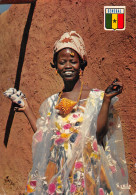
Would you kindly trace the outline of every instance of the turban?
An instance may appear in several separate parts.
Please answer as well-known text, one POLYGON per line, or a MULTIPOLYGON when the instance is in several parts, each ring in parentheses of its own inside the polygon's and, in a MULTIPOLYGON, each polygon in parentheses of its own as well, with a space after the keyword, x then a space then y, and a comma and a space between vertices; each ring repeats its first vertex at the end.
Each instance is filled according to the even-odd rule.
POLYGON ((56 53, 65 48, 70 48, 74 50, 78 53, 82 60, 87 60, 87 54, 85 48, 84 42, 81 36, 77 33, 75 32, 77 31, 70 31, 72 32, 67 32, 62 35, 60 39, 55 42, 53 52, 53 57, 55 54, 56 53))

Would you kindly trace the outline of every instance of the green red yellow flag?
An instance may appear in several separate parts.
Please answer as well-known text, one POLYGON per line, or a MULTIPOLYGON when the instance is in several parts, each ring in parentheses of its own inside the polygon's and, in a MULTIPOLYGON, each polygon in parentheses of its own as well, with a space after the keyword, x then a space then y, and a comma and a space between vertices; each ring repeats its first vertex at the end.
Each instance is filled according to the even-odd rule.
POLYGON ((107 30, 125 30, 125 25, 126 11, 125 6, 105 6, 104 9, 104 29, 107 30))

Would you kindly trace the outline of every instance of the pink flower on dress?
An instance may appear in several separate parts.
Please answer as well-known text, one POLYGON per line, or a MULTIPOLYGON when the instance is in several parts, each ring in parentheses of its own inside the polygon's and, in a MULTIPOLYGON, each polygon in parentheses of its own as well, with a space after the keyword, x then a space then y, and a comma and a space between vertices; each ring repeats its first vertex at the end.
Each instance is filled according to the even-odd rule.
POLYGON ((77 114, 73 114, 73 118, 78 118, 78 115, 77 114))
POLYGON ((43 134, 42 130, 41 130, 35 134, 35 139, 39 142, 43 141, 42 140, 43 134))
POLYGON ((115 166, 110 166, 110 168, 113 174, 114 172, 115 174, 116 170, 115 166))
POLYGON ((60 135, 61 134, 58 130, 56 133, 56 135, 60 135))
POLYGON ((103 188, 99 188, 99 195, 105 195, 103 188))
POLYGON ((71 124, 66 124, 62 127, 66 130, 67 129, 70 129, 71 128, 71 124))
POLYGON ((65 142, 63 141, 66 139, 64 139, 60 137, 61 138, 56 139, 55 142, 58 146, 59 145, 65 142))
POLYGON ((70 191, 72 193, 76 191, 76 185, 75 184, 71 184, 70 191))
POLYGON ((93 150, 96 152, 98 152, 97 140, 95 139, 93 142, 93 150))
POLYGON ((85 188, 85 185, 84 178, 81 182, 82 187, 85 188))
POLYGON ((52 184, 49 184, 48 188, 48 192, 49 194, 53 194, 56 190, 56 187, 54 183, 50 183, 52 184))
POLYGON ((83 167, 83 163, 81 162, 76 162, 75 164, 75 168, 78 169, 82 168, 83 167))
POLYGON ((125 172, 123 168, 121 168, 122 177, 123 176, 125 176, 125 172))
POLYGON ((30 181, 30 186, 36 187, 36 181, 30 181))
POLYGON ((99 89, 95 89, 92 91, 101 91, 99 89))

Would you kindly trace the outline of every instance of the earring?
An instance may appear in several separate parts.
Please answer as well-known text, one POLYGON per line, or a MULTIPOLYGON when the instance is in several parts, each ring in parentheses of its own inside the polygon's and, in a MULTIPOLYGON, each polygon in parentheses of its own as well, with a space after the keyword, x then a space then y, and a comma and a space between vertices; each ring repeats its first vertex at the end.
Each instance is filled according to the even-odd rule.
POLYGON ((56 75, 58 75, 58 70, 56 68, 56 75))
POLYGON ((80 69, 79 75, 80 77, 83 76, 83 70, 80 69))

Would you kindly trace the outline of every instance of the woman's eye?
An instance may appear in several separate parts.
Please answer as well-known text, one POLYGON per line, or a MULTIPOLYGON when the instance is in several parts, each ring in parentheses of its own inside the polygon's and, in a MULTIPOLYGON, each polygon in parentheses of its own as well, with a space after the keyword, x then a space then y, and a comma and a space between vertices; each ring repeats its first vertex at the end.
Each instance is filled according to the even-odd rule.
POLYGON ((74 64, 78 63, 75 61, 70 62, 73 64, 74 64))
MULTIPOLYGON (((61 65, 65 65, 66 62, 67 64, 67 61, 59 61, 58 63, 61 65)), ((76 64, 78 62, 76 61, 68 61, 72 64, 76 64)))
POLYGON ((66 63, 64 61, 60 61, 59 63, 60 65, 64 65, 66 63))

